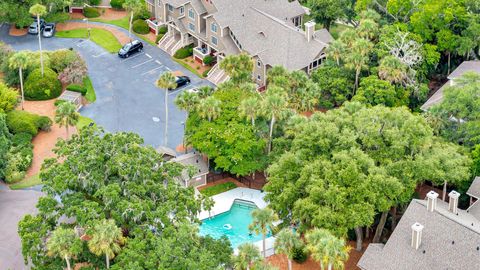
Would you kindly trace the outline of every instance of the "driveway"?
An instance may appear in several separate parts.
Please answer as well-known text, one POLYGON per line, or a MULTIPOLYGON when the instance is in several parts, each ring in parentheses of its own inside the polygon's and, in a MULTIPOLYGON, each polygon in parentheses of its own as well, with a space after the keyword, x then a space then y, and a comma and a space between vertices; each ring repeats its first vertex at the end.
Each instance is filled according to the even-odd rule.
POLYGON ((37 213, 36 205, 42 193, 35 191, 0 191, 0 269, 7 269, 18 270, 29 269, 25 266, 23 257, 21 253, 21 241, 17 231, 18 226, 18 222, 22 219, 24 215, 37 213))
MULTIPOLYGON (((87 63, 90 77, 96 92, 97 98, 96 102, 83 107, 80 112, 84 116, 91 118, 98 124, 110 132, 128 131, 137 133, 144 138, 146 144, 156 147, 164 144, 163 135, 165 123, 164 90, 156 87, 155 82, 162 73, 169 71, 178 71, 190 77, 192 82, 189 86, 169 93, 169 103, 168 147, 173 149, 182 144, 184 131, 183 123, 186 117, 186 113, 178 109, 174 104, 174 99, 178 94, 186 89, 203 85, 212 85, 207 81, 198 77, 171 59, 169 55, 156 47, 144 42, 144 49, 142 53, 136 54, 126 59, 120 59, 117 55, 108 53, 91 41, 78 39, 52 38, 42 40, 42 48, 53 50, 64 48, 73 48, 80 53, 87 63)), ((0 40, 11 45, 15 50, 38 50, 38 40, 37 36, 28 35, 20 37, 12 37, 8 35, 8 25, 2 25, 0 29, 0 40)), ((127 31, 119 27, 111 26, 116 28, 127 33, 127 31)))

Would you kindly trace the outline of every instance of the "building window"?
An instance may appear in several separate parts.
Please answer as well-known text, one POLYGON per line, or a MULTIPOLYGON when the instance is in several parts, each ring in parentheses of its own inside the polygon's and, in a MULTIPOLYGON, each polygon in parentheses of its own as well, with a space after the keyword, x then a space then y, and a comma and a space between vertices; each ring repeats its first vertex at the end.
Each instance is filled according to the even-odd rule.
POLYGON ((257 62, 257 67, 261 67, 261 63, 259 59, 257 62))
POLYGON ((195 25, 191 23, 190 24, 189 22, 188 27, 191 31, 195 31, 195 25))
POLYGON ((261 79, 261 75, 257 75, 257 80, 260 81, 261 79))
POLYGON ((211 40, 214 45, 217 45, 218 43, 218 41, 216 37, 214 35, 213 37, 212 35, 211 40))
POLYGON ((173 12, 173 6, 169 4, 167 4, 168 8, 169 11, 172 12, 173 12))
POLYGON ((189 9, 188 16, 189 14, 189 18, 194 19, 195 19, 195 14, 193 10, 194 9, 189 9))
POLYGON ((182 7, 184 6, 180 7, 180 14, 183 15, 184 13, 184 7, 182 7))
POLYGON ((212 23, 211 26, 211 31, 216 33, 217 31, 217 25, 214 23, 212 23))

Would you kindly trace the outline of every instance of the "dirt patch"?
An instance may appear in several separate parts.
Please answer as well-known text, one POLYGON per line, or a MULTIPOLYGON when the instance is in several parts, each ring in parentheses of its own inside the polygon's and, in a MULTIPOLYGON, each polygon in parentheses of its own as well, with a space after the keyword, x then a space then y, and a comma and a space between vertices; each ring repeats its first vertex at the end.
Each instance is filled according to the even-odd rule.
POLYGON ((202 73, 208 70, 211 69, 211 66, 203 65, 199 61, 193 60, 195 59, 191 56, 188 57, 183 59, 179 59, 179 60, 188 65, 198 72, 200 74, 204 74, 202 73))
POLYGON ((101 25, 89 23, 89 24, 81 22, 67 22, 65 23, 59 23, 57 26, 57 31, 65 31, 82 28, 95 28, 102 29, 106 30, 110 32, 116 37, 118 41, 122 44, 129 43, 130 39, 127 34, 125 34, 121 31, 112 27, 101 25))
POLYGON ((22 36, 27 34, 28 32, 28 28, 18 29, 14 26, 16 25, 11 25, 9 32, 9 35, 12 36, 22 36))
MULTIPOLYGON (((94 19, 111 20, 115 20, 120 19, 126 16, 127 16, 127 12, 123 10, 117 10, 109 8, 99 8, 100 16, 94 19)), ((71 19, 82 19, 86 17, 81 13, 71 13, 70 16, 71 19)))
MULTIPOLYGON (((66 139, 66 130, 64 127, 60 128, 57 124, 53 123, 51 129, 51 131, 47 132, 42 131, 38 133, 32 141, 34 146, 33 151, 33 160, 31 166, 27 172, 26 178, 39 173, 42 164, 45 159, 55 157, 55 155, 52 151, 56 143, 59 138, 66 139)), ((42 101, 25 101, 24 107, 26 111, 49 117, 53 122, 56 108, 54 104, 55 99, 52 100, 42 101)), ((70 135, 76 132, 75 127, 69 127, 69 131, 70 135)))

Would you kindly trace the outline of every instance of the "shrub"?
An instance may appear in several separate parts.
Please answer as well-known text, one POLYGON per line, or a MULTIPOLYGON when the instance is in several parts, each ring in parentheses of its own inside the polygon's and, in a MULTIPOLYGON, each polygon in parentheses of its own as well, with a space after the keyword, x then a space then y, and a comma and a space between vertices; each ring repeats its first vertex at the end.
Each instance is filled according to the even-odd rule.
POLYGON ((209 55, 205 56, 203 59, 203 63, 206 65, 210 65, 215 61, 214 57, 213 57, 209 55))
POLYGON ((26 146, 30 145, 33 138, 33 136, 29 133, 22 132, 13 135, 11 141, 13 146, 16 147, 26 146))
POLYGON ((58 99, 54 102, 54 104, 57 108, 61 103, 66 102, 66 100, 62 100, 58 99))
POLYGON ((210 69, 205 70, 202 74, 202 77, 207 77, 208 75, 208 71, 209 73, 210 69))
POLYGON ((308 256, 308 255, 306 251, 304 246, 302 246, 294 249, 293 254, 293 260, 296 262, 301 264, 301 263, 305 262, 308 256))
POLYGON ((61 89, 62 90, 60 81, 57 78, 57 73, 49 68, 44 68, 44 74, 43 78, 40 69, 36 69, 29 74, 25 83, 24 92, 25 98, 29 100, 46 100, 58 97, 61 93, 61 89))
POLYGON ((6 156, 7 161, 7 165, 5 169, 5 181, 8 183, 12 183, 17 182, 21 180, 25 177, 25 172, 30 166, 32 162, 33 158, 33 148, 31 142, 28 142, 27 144, 20 146, 12 146, 6 156))
POLYGON ((5 112, 5 113, 10 111, 13 110, 18 102, 18 93, 15 89, 7 87, 4 83, 0 82, 0 113, 5 112))
POLYGON ((100 16, 100 15, 99 11, 95 8, 91 7, 85 7, 83 10, 83 15, 88 18, 95 18, 100 16))
POLYGON ((168 27, 166 26, 161 26, 159 29, 158 33, 163 35, 167 33, 168 31, 168 27))
POLYGON ((145 4, 142 9, 134 14, 134 21, 139 19, 144 20, 149 19, 151 15, 150 11, 146 8, 145 4))
POLYGON ((59 73, 63 71, 66 68, 73 63, 77 61, 83 61, 83 60, 77 52, 70 50, 66 49, 63 49, 59 50, 53 51, 49 53, 50 61, 51 62, 50 67, 52 69, 56 72, 59 73))
POLYGON ((14 134, 27 133, 34 136, 38 133, 38 128, 43 130, 48 131, 51 125, 51 120, 47 117, 38 115, 24 111, 15 110, 8 113, 6 118, 8 127, 10 131, 14 134))
POLYGON ((89 4, 95 6, 96 6, 100 4, 101 0, 89 0, 89 4))
POLYGON ((188 57, 192 55, 193 55, 193 47, 189 46, 181 48, 175 52, 174 57, 178 59, 183 59, 188 57))
POLYGON ((115 9, 123 9, 123 5, 125 1, 126 0, 111 0, 110 3, 111 7, 115 9))
POLYGON ((133 21, 133 31, 139 34, 148 34, 149 32, 149 27, 146 21, 140 19, 133 21))
POLYGON ((87 75, 87 68, 86 63, 82 60, 84 59, 80 59, 78 60, 73 62, 68 65, 58 76, 58 78, 62 83, 67 84, 80 84, 84 81, 83 80, 87 75))
POLYGON ((45 21, 49 22, 62 23, 70 19, 70 15, 68 13, 64 12, 59 12, 57 13, 52 13, 48 14, 45 18, 45 21))
POLYGON ((160 40, 160 38, 161 40, 164 35, 165 34, 163 34, 159 34, 156 36, 156 40, 155 43, 158 44, 160 40))
POLYGON ((84 85, 75 84, 71 84, 66 87, 67 90, 80 93, 84 96, 85 95, 87 91, 86 87, 82 86, 84 85))

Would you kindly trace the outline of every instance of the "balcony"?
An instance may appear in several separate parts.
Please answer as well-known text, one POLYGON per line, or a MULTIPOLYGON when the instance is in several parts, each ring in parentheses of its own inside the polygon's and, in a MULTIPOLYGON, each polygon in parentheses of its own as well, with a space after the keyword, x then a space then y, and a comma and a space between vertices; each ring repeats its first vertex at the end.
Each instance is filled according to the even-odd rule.
POLYGON ((164 23, 159 22, 156 18, 149 18, 151 19, 147 19, 146 21, 149 27, 151 32, 152 32, 156 35, 158 35, 158 33, 160 26, 164 23))
POLYGON ((204 47, 195 47, 193 50, 193 55, 198 58, 202 60, 203 60, 204 57, 210 54, 210 50, 208 48, 204 47))

